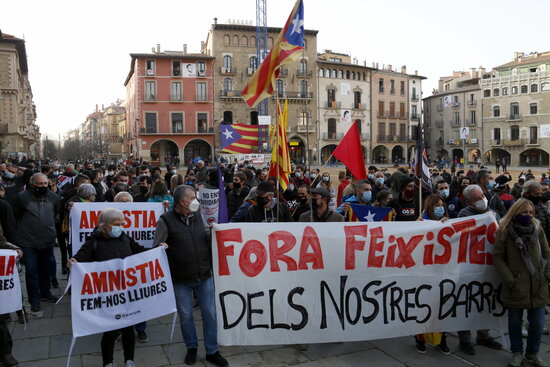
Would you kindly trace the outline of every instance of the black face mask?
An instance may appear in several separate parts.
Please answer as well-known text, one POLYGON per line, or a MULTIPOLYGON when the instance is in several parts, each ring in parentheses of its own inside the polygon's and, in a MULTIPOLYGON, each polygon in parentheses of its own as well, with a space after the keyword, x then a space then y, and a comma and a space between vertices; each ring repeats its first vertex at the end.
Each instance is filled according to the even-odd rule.
POLYGON ((317 211, 317 209, 321 206, 318 200, 312 200, 311 206, 313 211, 317 211))
POLYGON ((270 200, 269 197, 262 197, 258 196, 256 202, 257 200, 257 204, 261 207, 265 207, 264 206, 269 203, 270 200))
POLYGON ((142 194, 146 194, 148 191, 148 187, 146 186, 140 186, 140 193, 142 194))
POLYGON ((535 196, 528 196, 530 197, 525 197, 529 200, 536 206, 541 201, 541 197, 535 196))
POLYGON ((301 204, 306 204, 308 200, 307 197, 299 196, 298 199, 301 204))
POLYGON ((237 189, 241 187, 241 183, 239 182, 233 182, 233 187, 237 189))
POLYGON ((33 191, 36 195, 36 196, 41 197, 45 197, 47 194, 49 190, 49 188, 47 187, 35 187, 34 186, 33 191))

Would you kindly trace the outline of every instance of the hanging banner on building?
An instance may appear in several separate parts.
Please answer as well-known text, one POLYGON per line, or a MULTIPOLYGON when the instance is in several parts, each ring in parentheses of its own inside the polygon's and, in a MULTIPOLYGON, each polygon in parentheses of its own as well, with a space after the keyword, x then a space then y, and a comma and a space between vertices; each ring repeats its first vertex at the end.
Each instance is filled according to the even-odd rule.
POLYGON ((135 203, 93 202, 91 203, 75 203, 72 208, 70 214, 70 237, 72 245, 72 253, 76 254, 87 238, 98 224, 99 216, 104 209, 113 208, 121 211, 125 218, 122 226, 125 233, 146 248, 152 248, 157 221, 164 212, 164 208, 162 203, 135 203))
POLYGON ((446 107, 452 107, 452 96, 449 95, 444 97, 444 101, 443 106, 446 107))
POLYGON ((176 311, 175 297, 167 257, 164 248, 160 247, 125 258, 99 262, 73 264, 71 268, 70 281, 72 291, 71 296, 71 308, 73 337, 79 337, 122 328, 169 314, 176 311))
POLYGON ((17 266, 17 252, 14 250, 0 250, 0 315, 9 313, 23 309, 22 308, 22 299, 21 288, 17 266))
POLYGON ((200 208, 203 219, 204 225, 211 225, 218 222, 219 196, 219 189, 210 189, 202 187, 199 187, 198 194, 199 192, 199 198, 200 208))
POLYGON ((184 77, 196 77, 197 73, 196 72, 196 64, 192 63, 183 63, 182 65, 183 67, 182 72, 183 70, 182 75, 184 77))
POLYGON ((460 131, 460 139, 470 139, 469 127, 462 127, 460 131))
POLYGON ((550 138, 550 124, 541 124, 540 127, 540 138, 550 138))
POLYGON ((214 226, 213 241, 213 256, 218 322, 218 341, 223 345, 295 344, 367 340, 413 335, 420 333, 493 328, 505 325, 505 310, 499 299, 500 282, 493 265, 492 249, 497 225, 491 213, 477 216, 446 221, 351 223, 331 223, 223 224, 214 226))

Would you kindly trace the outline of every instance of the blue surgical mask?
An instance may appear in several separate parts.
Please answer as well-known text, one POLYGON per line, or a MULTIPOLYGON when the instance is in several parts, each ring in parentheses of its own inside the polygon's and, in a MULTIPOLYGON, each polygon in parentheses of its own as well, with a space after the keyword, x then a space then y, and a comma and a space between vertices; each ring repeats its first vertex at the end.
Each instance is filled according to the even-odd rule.
POLYGON ((449 190, 450 189, 443 189, 439 191, 440 196, 441 196, 445 199, 447 199, 448 198, 450 193, 449 190))
POLYGON ((492 189, 496 186, 496 182, 494 180, 490 180, 488 184, 487 183, 487 187, 488 189, 492 189))
POLYGON ((300 172, 295 172, 295 176, 298 178, 302 176, 302 173, 300 172))
POLYGON ((10 171, 5 171, 5 175, 4 177, 8 179, 13 179, 15 176, 15 174, 10 171))
POLYGON ((380 177, 378 177, 375 182, 380 186, 384 185, 384 178, 380 177))
POLYGON ((318 175, 314 173, 313 172, 310 176, 311 179, 315 179, 317 176, 318 175))
POLYGON ((368 174, 368 178, 371 180, 375 179, 374 178, 374 174, 368 174))
POLYGON ((330 177, 326 176, 325 176, 322 178, 324 182, 329 182, 330 181, 330 177))
POLYGON ((115 238, 117 238, 121 236, 122 232, 122 227, 120 226, 112 226, 112 228, 110 232, 109 233, 110 237, 115 238))
POLYGON ((434 208, 434 215, 437 219, 441 219, 445 214, 445 208, 440 206, 434 208))
POLYGON ((365 191, 362 196, 362 200, 367 203, 368 201, 369 203, 372 198, 372 191, 365 191))

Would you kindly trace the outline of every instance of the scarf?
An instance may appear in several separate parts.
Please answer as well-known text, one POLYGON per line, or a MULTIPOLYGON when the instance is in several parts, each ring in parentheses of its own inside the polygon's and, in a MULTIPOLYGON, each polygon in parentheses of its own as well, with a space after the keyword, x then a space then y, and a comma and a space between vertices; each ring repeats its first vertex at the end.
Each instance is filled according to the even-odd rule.
POLYGON ((508 233, 516 246, 520 251, 522 261, 530 275, 533 276, 540 277, 540 274, 535 274, 535 269, 529 254, 529 246, 535 246, 536 251, 540 254, 541 269, 545 269, 546 261, 542 257, 541 247, 539 240, 539 231, 532 222, 527 226, 523 226, 516 224, 514 224, 509 228, 508 233))

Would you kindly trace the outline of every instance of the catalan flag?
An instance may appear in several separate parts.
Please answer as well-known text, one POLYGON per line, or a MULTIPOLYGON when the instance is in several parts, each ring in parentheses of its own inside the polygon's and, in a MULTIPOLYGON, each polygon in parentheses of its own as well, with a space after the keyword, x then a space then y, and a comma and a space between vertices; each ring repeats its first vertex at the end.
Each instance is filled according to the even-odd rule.
POLYGON ((239 124, 226 125, 224 124, 220 125, 221 143, 221 152, 233 154, 249 154, 258 152, 258 126, 256 125, 239 124))
POLYGON ((376 207, 368 205, 351 204, 351 208, 355 217, 355 221, 371 222, 388 221, 392 220, 393 209, 389 207, 376 207))
POLYGON ((288 122, 288 100, 285 101, 284 109, 282 111, 279 103, 278 106, 278 115, 279 115, 277 127, 277 137, 273 146, 272 156, 270 164, 269 177, 278 177, 280 187, 284 190, 286 190, 289 184, 289 175, 291 172, 290 159, 286 134, 288 122), (277 175, 277 162, 279 162, 279 171, 277 175))
POLYGON ((300 55, 299 51, 303 49, 304 45, 304 11, 303 0, 297 0, 297 1, 291 13, 273 46, 269 53, 260 66, 253 75, 243 91, 242 96, 246 103, 251 107, 255 106, 264 99, 272 95, 274 91, 274 83, 280 72, 280 67, 298 59, 300 55))

